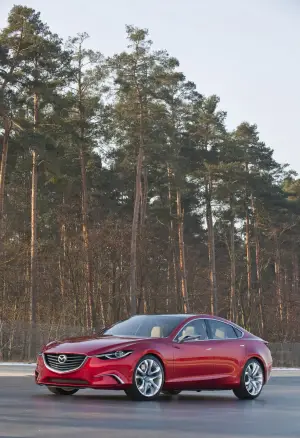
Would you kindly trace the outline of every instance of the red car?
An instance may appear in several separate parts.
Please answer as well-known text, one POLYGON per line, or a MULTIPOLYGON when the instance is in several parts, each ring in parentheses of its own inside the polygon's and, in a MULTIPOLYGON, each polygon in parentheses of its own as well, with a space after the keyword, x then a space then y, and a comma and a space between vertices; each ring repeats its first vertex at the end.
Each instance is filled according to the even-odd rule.
POLYGON ((35 378, 38 385, 44 385, 53 393, 59 395, 72 395, 82 388, 122 390, 133 399, 146 400, 156 399, 160 393, 175 395, 184 390, 200 391, 205 390, 232 390, 239 399, 253 399, 258 397, 270 376, 272 365, 272 357, 266 342, 243 329, 235 324, 221 318, 204 315, 138 315, 116 324, 104 332, 100 337, 67 339, 61 342, 55 341, 46 345, 38 356, 35 378))

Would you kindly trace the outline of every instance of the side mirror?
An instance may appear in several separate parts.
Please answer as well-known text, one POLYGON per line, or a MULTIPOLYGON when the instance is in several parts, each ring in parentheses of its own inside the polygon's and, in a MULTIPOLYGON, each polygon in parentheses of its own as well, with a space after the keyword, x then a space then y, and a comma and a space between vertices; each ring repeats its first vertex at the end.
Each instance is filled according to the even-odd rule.
POLYGON ((185 341, 194 340, 201 339, 202 337, 201 335, 195 336, 194 336, 187 335, 183 337, 179 342, 180 343, 184 343, 185 341))
POLYGON ((98 330, 97 331, 97 335, 101 335, 99 336, 103 335, 104 332, 110 328, 108 327, 103 327, 98 330))
POLYGON ((180 344, 185 342, 187 340, 191 338, 191 336, 187 335, 185 336, 179 340, 179 342, 180 344))

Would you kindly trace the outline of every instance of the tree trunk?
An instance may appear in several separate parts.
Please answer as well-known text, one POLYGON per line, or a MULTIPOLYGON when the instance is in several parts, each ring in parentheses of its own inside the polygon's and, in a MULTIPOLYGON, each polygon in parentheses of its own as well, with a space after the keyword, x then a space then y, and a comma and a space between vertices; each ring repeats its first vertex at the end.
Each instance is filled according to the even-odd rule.
POLYGON ((178 295, 177 285, 176 264, 175 256, 174 233, 174 226, 172 204, 172 178, 173 174, 169 165, 167 169, 168 175, 168 196, 169 218, 169 225, 168 248, 168 257, 167 280, 166 307, 167 313, 170 309, 170 304, 172 301, 172 296, 177 299, 178 295))
MULTIPOLYGON (((251 299, 251 288, 252 284, 251 279, 252 279, 251 266, 251 259, 250 236, 250 229, 249 206, 249 199, 250 199, 247 182, 246 181, 245 190, 245 241, 246 259, 247 281, 247 300, 248 310, 247 325, 251 317, 252 306, 251 299)), ((245 170, 248 175, 249 173, 249 164, 246 160, 245 165, 245 170)))
POLYGON ((275 261, 275 267, 276 287, 276 291, 280 320, 282 324, 283 318, 283 313, 282 292, 282 284, 281 265, 280 248, 277 234, 274 240, 276 240, 275 261))
POLYGON ((206 215, 208 234, 208 247, 209 265, 210 275, 211 297, 211 312, 214 316, 218 314, 218 296, 217 289, 216 272, 215 249, 214 229, 213 222, 211 202, 212 182, 210 176, 206 186, 206 215))
POLYGON ((184 314, 190 311, 189 307, 189 303, 187 285, 186 272, 185 251, 183 229, 184 213, 182 209, 181 202, 181 196, 180 189, 177 189, 177 210, 178 232, 179 254, 180 281, 181 289, 180 287, 184 314))
MULTIPOLYGON (((236 315, 236 269, 235 246, 235 219, 233 211, 232 212, 230 228, 230 252, 231 274, 231 278, 230 301, 230 320, 235 321, 236 315)), ((231 205, 231 210, 233 209, 233 205, 231 205)))
POLYGON ((284 268, 284 297, 285 307, 286 327, 286 334, 287 334, 289 329, 290 315, 290 302, 291 300, 289 286, 288 270, 286 266, 284 268))
POLYGON ((92 261, 90 243, 88 224, 88 195, 87 190, 86 171, 85 158, 83 149, 81 146, 80 151, 81 177, 82 177, 82 233, 84 246, 85 258, 86 289, 87 298, 86 307, 86 317, 87 329, 91 331, 95 328, 96 321, 96 317, 95 313, 93 295, 93 287, 92 266, 91 268, 92 261))
POLYGON ((85 261, 84 265, 86 281, 86 322, 87 330, 93 331, 96 324, 96 317, 93 296, 93 285, 92 262, 92 257, 90 245, 90 240, 88 222, 88 196, 86 174, 85 151, 85 130, 84 125, 86 121, 85 114, 84 104, 82 71, 83 67, 82 62, 83 57, 82 50, 82 41, 79 46, 78 63, 78 107, 80 119, 80 146, 79 155, 81 171, 82 189, 82 233, 84 249, 84 255, 85 261))
POLYGON ((59 269, 60 291, 61 301, 62 305, 61 309, 62 313, 62 317, 63 325, 67 324, 66 323, 66 230, 65 219, 64 216, 62 222, 60 225, 60 237, 61 249, 59 255, 58 265, 59 269))
POLYGON ((136 169, 135 194, 134 208, 132 224, 131 246, 130 255, 130 309, 131 315, 135 315, 137 308, 137 298, 136 300, 137 292, 136 288, 137 280, 137 240, 139 220, 140 209, 141 205, 142 187, 142 176, 144 153, 144 133, 143 106, 141 97, 139 94, 140 115, 140 119, 139 146, 136 169))
POLYGON ((4 119, 4 131, 2 148, 2 152, 0 170, 0 238, 2 241, 3 227, 4 204, 5 186, 6 167, 8 152, 8 143, 10 132, 12 127, 12 123, 5 118, 4 119))
POLYGON ((249 308, 249 312, 250 311, 251 305, 251 260, 250 239, 250 228, 249 209, 247 205, 246 208, 246 218, 245 223, 246 229, 245 240, 246 254, 247 274, 247 300, 249 308))
MULTIPOLYGON (((33 358, 36 353, 36 321, 37 301, 36 278, 37 274, 36 270, 37 264, 37 202, 38 162, 37 163, 38 157, 34 145, 32 152, 32 174, 31 197, 31 253, 30 276, 30 345, 29 358, 33 358)), ((38 97, 36 92, 34 95, 34 130, 36 131, 38 120, 38 97)))
POLYGON ((138 247, 142 258, 140 266, 140 281, 139 290, 140 290, 138 302, 138 313, 140 313, 141 309, 144 314, 147 307, 146 300, 146 296, 144 284, 146 268, 145 259, 145 255, 147 249, 145 245, 146 242, 145 237, 145 228, 147 208, 148 192, 148 181, 147 168, 142 169, 143 188, 141 188, 140 201, 141 201, 140 210, 140 224, 139 243, 138 247))
POLYGON ((62 249, 62 251, 60 251, 59 260, 59 268, 60 286, 60 290, 61 298, 64 302, 65 294, 65 288, 66 268, 65 270, 66 264, 66 234, 65 213, 65 198, 63 194, 62 204, 63 206, 62 216, 60 220, 60 241, 62 249))
POLYGON ((137 303, 136 302, 136 285, 137 277, 136 279, 137 267, 137 243, 138 225, 140 208, 141 190, 141 177, 142 171, 143 153, 143 149, 139 147, 139 152, 137 161, 136 180, 135 197, 133 217, 132 225, 131 248, 130 279, 130 303, 131 315, 135 315, 137 303))
POLYGON ((141 234, 141 238, 143 238, 143 234, 146 218, 147 209, 148 189, 148 179, 147 170, 145 167, 142 171, 143 183, 143 189, 141 189, 141 204, 140 209, 141 207, 140 214, 140 218, 141 234))
POLYGON ((263 296, 262 285, 261 264, 260 247, 260 243, 258 234, 258 230, 256 228, 255 237, 256 261, 256 270, 257 280, 258 302, 259 309, 260 325, 260 331, 261 336, 263 336, 264 330, 264 323, 263 302, 263 296))
POLYGON ((262 280, 261 269, 261 257, 260 250, 261 252, 259 234, 259 229, 256 209, 255 205, 253 196, 251 200, 254 219, 254 228, 255 248, 255 252, 256 274, 256 278, 258 297, 259 321, 259 325, 260 335, 263 336, 264 330, 264 325, 263 302, 262 280))
POLYGON ((299 286, 299 268, 297 250, 295 247, 293 257, 293 267, 292 265, 293 273, 292 277, 293 279, 292 288, 293 294, 296 298, 298 296, 299 286))

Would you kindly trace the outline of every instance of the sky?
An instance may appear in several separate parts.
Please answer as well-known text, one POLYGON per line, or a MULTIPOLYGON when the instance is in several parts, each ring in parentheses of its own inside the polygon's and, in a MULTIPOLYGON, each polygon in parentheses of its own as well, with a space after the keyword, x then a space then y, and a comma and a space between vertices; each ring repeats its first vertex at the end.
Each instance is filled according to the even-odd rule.
POLYGON ((105 55, 111 55, 126 48, 125 24, 129 24, 148 29, 155 49, 165 49, 180 61, 180 67, 188 79, 196 83, 199 92, 205 95, 216 94, 221 98, 220 109, 227 111, 227 127, 233 130, 242 120, 257 124, 261 140, 274 150, 274 157, 281 163, 289 163, 293 169, 300 173, 300 0, 85 0, 0 0, 0 28, 5 26, 8 13, 14 4, 22 4, 33 8, 41 12, 41 17, 50 27, 52 31, 65 38, 75 35, 79 32, 87 32, 90 36, 89 44, 91 48, 99 50, 105 55))

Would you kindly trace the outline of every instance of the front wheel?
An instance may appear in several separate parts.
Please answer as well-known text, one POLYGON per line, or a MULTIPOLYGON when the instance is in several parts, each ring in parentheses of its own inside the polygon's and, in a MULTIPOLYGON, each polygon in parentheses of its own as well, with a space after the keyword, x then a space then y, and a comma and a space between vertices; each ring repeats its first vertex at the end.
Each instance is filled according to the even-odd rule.
POLYGON ((159 359, 152 355, 147 355, 140 359, 134 371, 133 375, 133 379, 132 386, 124 392, 132 399, 137 400, 150 401, 158 398, 164 383, 164 370, 162 365, 159 359))
POLYGON ((257 398, 260 394, 262 390, 264 383, 264 374, 262 366, 255 358, 248 360, 243 370, 241 378, 240 386, 233 391, 237 398, 242 399, 253 399, 257 398))
POLYGON ((69 396, 74 394, 78 392, 80 390, 75 388, 71 388, 53 387, 49 386, 47 387, 50 392, 56 395, 69 395, 69 396))

